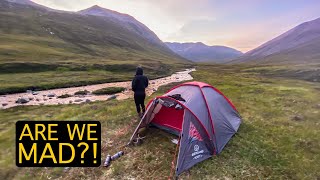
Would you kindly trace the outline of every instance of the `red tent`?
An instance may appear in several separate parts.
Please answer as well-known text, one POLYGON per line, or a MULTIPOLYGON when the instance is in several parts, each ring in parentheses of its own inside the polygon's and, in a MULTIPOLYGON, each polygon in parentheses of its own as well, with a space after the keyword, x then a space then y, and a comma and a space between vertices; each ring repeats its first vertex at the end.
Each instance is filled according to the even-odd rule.
POLYGON ((178 175, 191 167, 195 164, 204 160, 210 157, 214 154, 220 153, 229 140, 237 131, 241 122, 241 118, 235 107, 228 98, 223 95, 219 90, 208 84, 201 82, 187 82, 173 88, 163 95, 155 98, 154 100, 150 101, 147 107, 147 110, 131 138, 130 142, 135 139, 140 129, 147 126, 149 124, 177 135, 181 138, 176 170, 176 175, 178 175))

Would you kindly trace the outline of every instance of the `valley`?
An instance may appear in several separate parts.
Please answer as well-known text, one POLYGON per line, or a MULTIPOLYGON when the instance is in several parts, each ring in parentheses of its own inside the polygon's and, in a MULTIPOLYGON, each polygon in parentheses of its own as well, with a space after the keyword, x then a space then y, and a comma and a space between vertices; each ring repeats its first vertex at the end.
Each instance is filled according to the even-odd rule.
MULTIPOLYGON (((134 16, 91 4, 84 8, 71 3, 67 6, 78 7, 71 11, 53 9, 29 0, 0 0, 0 179, 164 179, 168 180, 177 146, 173 141, 178 137, 155 128, 148 128, 142 144, 138 146, 126 146, 139 121, 131 88, 131 81, 135 76, 137 67, 141 66, 149 80, 149 86, 146 90, 145 105, 154 98, 162 95, 175 86, 184 82, 197 81, 207 83, 222 91, 238 109, 243 123, 221 153, 199 163, 180 175, 178 179, 320 179, 320 171, 320 18, 311 20, 298 24, 279 35, 244 53, 227 45, 213 45, 223 41, 229 45, 236 42, 237 35, 246 40, 240 47, 248 48, 246 43, 254 40, 254 35, 249 30, 257 28, 252 24, 277 23, 274 19, 263 16, 260 22, 254 21, 259 7, 254 8, 244 2, 227 15, 211 8, 208 14, 195 14, 185 7, 188 2, 174 6, 175 1, 165 4, 153 6, 152 14, 148 14, 150 2, 133 6, 123 3, 120 8, 145 8, 134 16), (124 155, 107 167, 86 168, 70 167, 18 168, 15 163, 15 123, 22 120, 43 121, 73 121, 92 120, 101 122, 102 152, 102 163, 108 154, 124 151, 124 155), (165 39, 161 38, 139 19, 147 20, 165 39), (160 10, 165 10, 170 6, 177 14, 166 13, 159 18, 160 10), (229 28, 234 26, 244 13, 240 28, 229 28), (234 34, 224 34, 225 29, 232 29, 234 34), (190 18, 188 22, 177 21, 190 18), (197 37, 204 42, 194 41, 197 37), (170 25, 172 21, 176 22, 175 26, 170 25), (162 29, 164 21, 167 27, 162 29), (139 16, 144 11, 145 17, 139 16)), ((270 9, 281 8, 276 2, 270 9)), ((192 8, 197 8, 196 4, 191 3, 192 8)), ((225 10, 225 2, 220 10, 225 10)))

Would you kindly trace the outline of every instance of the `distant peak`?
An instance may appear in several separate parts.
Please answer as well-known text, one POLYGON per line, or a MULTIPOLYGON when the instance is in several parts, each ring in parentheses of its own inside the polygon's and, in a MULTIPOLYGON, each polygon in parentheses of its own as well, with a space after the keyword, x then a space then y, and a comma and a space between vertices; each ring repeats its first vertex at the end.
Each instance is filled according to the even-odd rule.
POLYGON ((95 5, 93 6, 88 9, 105 9, 103 8, 98 5, 95 5))

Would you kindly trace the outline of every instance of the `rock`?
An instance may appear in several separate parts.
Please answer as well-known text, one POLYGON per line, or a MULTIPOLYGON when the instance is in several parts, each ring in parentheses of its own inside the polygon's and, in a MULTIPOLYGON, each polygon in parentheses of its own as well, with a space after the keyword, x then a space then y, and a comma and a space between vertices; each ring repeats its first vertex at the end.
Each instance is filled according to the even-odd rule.
POLYGON ((87 100, 84 102, 89 103, 92 101, 90 99, 85 99, 87 100))
POLYGON ((80 102, 84 100, 81 99, 77 99, 73 102, 80 102))
POLYGON ((117 97, 117 95, 112 95, 106 100, 110 100, 118 98, 117 97))
POLYGON ((44 103, 40 103, 39 105, 44 105, 44 103))
POLYGON ((48 99, 53 99, 51 97, 48 99))
POLYGON ((179 77, 176 77, 176 79, 179 79, 179 77))
POLYGON ((304 120, 304 116, 300 115, 296 115, 291 118, 291 119, 295 121, 300 121, 304 120))
POLYGON ((32 92, 32 95, 38 95, 40 93, 38 92, 32 92))
POLYGON ((30 100, 27 98, 17 98, 19 99, 15 102, 18 104, 24 104, 29 102, 30 100))
POLYGON ((34 99, 33 97, 29 97, 30 102, 31 100, 35 100, 34 99))
POLYGON ((26 93, 28 93, 32 94, 33 91, 31 90, 27 90, 26 93))
POLYGON ((318 104, 317 103, 316 108, 320 108, 320 104, 318 104))
POLYGON ((157 91, 154 87, 153 90, 154 92, 157 91))
POLYGON ((7 106, 9 104, 7 103, 3 103, 2 106, 7 106))
POLYGON ((47 99, 42 99, 45 101, 47 101, 47 99))
POLYGON ((153 84, 155 84, 155 82, 150 83, 153 84))
POLYGON ((68 167, 64 167, 64 170, 62 171, 66 172, 70 170, 72 168, 68 167))
POLYGON ((57 96, 53 93, 50 93, 46 96, 49 97, 54 97, 57 96))
POLYGON ((51 114, 47 114, 46 117, 52 117, 54 115, 51 114))
POLYGON ((46 97, 45 93, 43 96, 44 97, 46 97))
POLYGON ((36 101, 41 101, 38 99, 36 99, 36 101))
POLYGON ((71 101, 70 99, 69 104, 73 103, 72 99, 71 101))

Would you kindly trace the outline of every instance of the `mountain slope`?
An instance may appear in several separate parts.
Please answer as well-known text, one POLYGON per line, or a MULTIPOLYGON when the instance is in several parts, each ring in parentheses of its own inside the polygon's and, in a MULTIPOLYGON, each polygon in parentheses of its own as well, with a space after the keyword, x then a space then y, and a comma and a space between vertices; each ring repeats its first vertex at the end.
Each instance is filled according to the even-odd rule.
MULTIPOLYGON (((181 62, 184 60, 174 53, 162 43, 154 33, 141 23, 137 21, 132 17, 127 15, 122 15, 132 21, 131 25, 132 29, 130 29, 128 23, 111 17, 90 15, 85 15, 86 10, 79 13, 50 10, 47 8, 27 0, 17 2, 0 1, 0 62, 4 60, 6 61, 19 60, 23 57, 23 61, 43 61, 55 59, 64 59, 86 57, 93 57, 117 60, 143 60, 175 62, 181 62), (142 33, 138 36, 136 31, 132 30, 134 23, 139 25, 139 30, 143 29, 146 33, 142 33)), ((109 14, 117 15, 121 13, 113 12, 109 14)))
POLYGON ((130 15, 124 14, 104 8, 103 8, 96 5, 87 9, 79 11, 80 14, 87 15, 99 16, 102 17, 112 20, 117 23, 121 23, 124 27, 140 36, 141 37, 146 39, 154 43, 164 47, 165 50, 167 48, 166 47, 164 43, 159 39, 155 33, 151 31, 148 27, 143 24, 130 15))
POLYGON ((279 36, 255 49, 248 52, 238 59, 231 63, 249 63, 286 64, 288 63, 297 64, 320 63, 320 17, 318 19, 311 21, 303 23, 279 36))
POLYGON ((200 42, 196 43, 174 43, 166 42, 167 46, 172 50, 183 57, 192 61, 199 62, 210 62, 223 63, 228 60, 233 59, 242 55, 242 52, 236 50, 228 47, 222 46, 208 46, 200 42))

